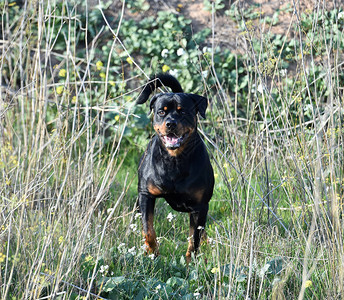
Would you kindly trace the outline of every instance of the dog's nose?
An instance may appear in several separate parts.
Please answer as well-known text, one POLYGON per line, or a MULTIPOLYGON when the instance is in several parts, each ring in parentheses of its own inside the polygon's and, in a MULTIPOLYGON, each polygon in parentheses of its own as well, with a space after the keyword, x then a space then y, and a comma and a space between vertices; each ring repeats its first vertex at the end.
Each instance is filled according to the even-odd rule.
POLYGON ((176 129, 177 124, 176 121, 172 120, 167 120, 166 123, 166 127, 170 130, 172 130, 176 129))

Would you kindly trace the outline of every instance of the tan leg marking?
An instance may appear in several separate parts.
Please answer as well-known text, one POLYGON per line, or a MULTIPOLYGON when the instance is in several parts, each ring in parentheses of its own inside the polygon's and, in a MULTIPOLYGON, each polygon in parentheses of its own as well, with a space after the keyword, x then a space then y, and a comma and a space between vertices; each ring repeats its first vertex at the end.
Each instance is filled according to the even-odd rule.
POLYGON ((148 217, 147 227, 147 231, 146 235, 144 232, 143 234, 145 238, 145 243, 147 252, 151 254, 155 254, 157 255, 159 254, 158 249, 158 245, 156 237, 156 234, 153 225, 153 214, 150 214, 148 217))

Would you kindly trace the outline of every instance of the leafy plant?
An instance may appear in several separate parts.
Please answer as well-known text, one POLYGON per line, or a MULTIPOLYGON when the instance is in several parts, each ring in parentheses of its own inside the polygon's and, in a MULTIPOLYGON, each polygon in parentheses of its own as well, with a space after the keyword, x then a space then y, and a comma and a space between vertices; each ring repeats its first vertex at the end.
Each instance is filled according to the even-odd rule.
POLYGON ((147 11, 150 7, 149 3, 145 0, 127 0, 126 3, 127 7, 135 13, 136 12, 142 12, 147 11))
POLYGON ((223 0, 205 0, 203 1, 204 9, 211 12, 213 11, 211 10, 217 11, 222 9, 226 6, 225 5, 223 0))

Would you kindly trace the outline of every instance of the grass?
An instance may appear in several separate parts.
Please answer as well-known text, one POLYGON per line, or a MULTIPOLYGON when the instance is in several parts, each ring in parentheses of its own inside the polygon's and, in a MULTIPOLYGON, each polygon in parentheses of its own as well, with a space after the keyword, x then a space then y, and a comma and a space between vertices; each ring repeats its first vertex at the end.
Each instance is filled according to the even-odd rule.
MULTIPOLYGON (((200 62, 209 64, 209 72, 213 85, 205 83, 203 87, 213 99, 205 120, 200 121, 199 131, 207 145, 215 172, 216 182, 207 224, 208 241, 189 265, 185 263, 188 227, 187 215, 175 212, 162 200, 157 200, 155 225, 160 245, 160 257, 154 258, 144 255, 140 221, 136 204, 137 165, 152 132, 147 116, 147 107, 137 108, 134 103, 143 82, 134 73, 142 75, 146 67, 133 57, 123 65, 125 76, 110 64, 111 58, 130 54, 118 38, 112 41, 109 54, 102 66, 98 61, 109 23, 96 24, 93 19, 103 20, 102 10, 90 11, 88 7, 68 6, 66 2, 27 2, 20 7, 12 3, 1 3, 2 40, 0 66, 0 83, 0 298, 5 299, 77 299, 89 298, 132 299, 206 299, 210 298, 249 299, 336 299, 343 297, 344 276, 343 269, 343 130, 342 49, 334 43, 343 32, 328 32, 331 25, 307 19, 311 30, 317 34, 317 47, 323 44, 323 55, 313 55, 311 44, 307 50, 295 42, 288 55, 294 50, 297 59, 287 72, 279 70, 281 58, 274 58, 267 52, 269 41, 250 27, 243 34, 247 49, 242 62, 234 74, 246 73, 247 87, 229 91, 217 76, 218 71, 209 59, 200 62), (322 33, 326 36, 325 42, 318 42, 322 33), (314 69, 322 67, 323 73, 316 73, 314 69), (261 47, 253 41, 258 37, 261 47), (113 50, 121 47, 121 54, 113 50), (76 30, 79 23, 85 27, 76 30)), ((300 21, 294 29, 301 41, 305 35, 300 21)), ((326 10, 318 10, 317 19, 326 16, 326 10)), ((112 29, 115 34, 120 27, 112 29)), ((344 20, 336 18, 338 24, 344 20)))

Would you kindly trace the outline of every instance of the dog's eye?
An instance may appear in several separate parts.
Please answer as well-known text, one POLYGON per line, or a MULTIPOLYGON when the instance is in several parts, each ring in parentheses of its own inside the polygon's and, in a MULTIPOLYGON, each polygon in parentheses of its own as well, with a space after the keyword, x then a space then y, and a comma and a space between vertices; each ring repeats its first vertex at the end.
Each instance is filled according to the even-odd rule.
POLYGON ((182 107, 177 107, 177 112, 180 114, 185 114, 185 112, 182 107))
POLYGON ((163 116, 165 116, 166 112, 164 110, 160 110, 156 113, 158 113, 158 115, 162 117, 163 116))

